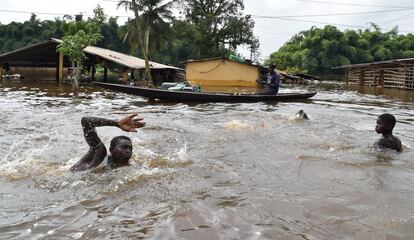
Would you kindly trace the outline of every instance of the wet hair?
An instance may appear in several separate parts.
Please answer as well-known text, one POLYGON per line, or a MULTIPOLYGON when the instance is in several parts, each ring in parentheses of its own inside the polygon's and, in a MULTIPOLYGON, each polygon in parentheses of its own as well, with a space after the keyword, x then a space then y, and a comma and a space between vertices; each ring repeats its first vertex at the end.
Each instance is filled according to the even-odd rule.
POLYGON ((396 118, 391 114, 386 113, 381 115, 377 118, 379 119, 385 123, 387 125, 391 127, 391 129, 393 129, 396 123, 396 118))
POLYGON ((111 152, 119 142, 119 141, 123 140, 127 140, 131 142, 132 142, 130 138, 126 136, 116 136, 118 137, 114 137, 111 141, 109 151, 111 152))

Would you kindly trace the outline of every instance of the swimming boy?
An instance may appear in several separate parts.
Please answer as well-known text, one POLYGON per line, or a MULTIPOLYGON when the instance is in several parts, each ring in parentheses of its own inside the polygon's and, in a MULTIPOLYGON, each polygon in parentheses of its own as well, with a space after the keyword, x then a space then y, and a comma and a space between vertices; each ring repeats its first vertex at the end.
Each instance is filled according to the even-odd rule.
POLYGON ((123 136, 117 136, 111 140, 109 151, 110 155, 107 156, 107 151, 105 146, 97 134, 95 128, 102 126, 115 126, 127 132, 136 132, 136 129, 144 127, 145 123, 142 118, 135 118, 138 114, 133 114, 119 120, 112 120, 94 117, 83 117, 81 121, 85 139, 90 148, 88 152, 74 165, 71 167, 71 171, 81 171, 93 168, 101 164, 107 157, 107 164, 110 168, 114 168, 129 165, 129 160, 132 155, 132 143, 129 137, 123 136))
POLYGON ((377 123, 375 129, 378 134, 382 134, 383 136, 374 144, 376 145, 380 148, 387 148, 395 150, 399 152, 402 151, 402 145, 400 140, 392 134, 393 129, 396 123, 396 121, 395 117, 391 114, 381 114, 377 119, 377 123))

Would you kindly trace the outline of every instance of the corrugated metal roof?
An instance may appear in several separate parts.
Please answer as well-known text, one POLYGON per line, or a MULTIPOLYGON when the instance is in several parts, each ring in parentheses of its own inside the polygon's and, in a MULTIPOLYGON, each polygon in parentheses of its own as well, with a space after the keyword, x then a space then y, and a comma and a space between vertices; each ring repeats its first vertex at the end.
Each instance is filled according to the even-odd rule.
POLYGON ((4 53, 0 55, 0 60, 8 58, 14 56, 26 53, 27 52, 33 50, 31 49, 36 49, 45 47, 49 47, 51 45, 55 43, 59 43, 61 42, 56 42, 56 39, 50 39, 52 40, 44 41, 31 45, 27 46, 17 49, 4 53))
MULTIPOLYGON (((82 50, 86 53, 98 56, 109 61, 113 62, 131 69, 144 69, 145 67, 145 60, 129 55, 128 55, 107 49, 102 48, 93 46, 89 46, 82 50)), ((151 69, 169 69, 182 70, 179 68, 162 64, 150 61, 149 63, 151 69)))
MULTIPOLYGON (((131 69, 145 69, 145 60, 137 57, 125 54, 111 50, 94 46, 88 46, 82 51, 89 54, 98 56, 109 61, 113 62, 131 69)), ((169 69, 182 70, 182 69, 175 67, 162 64, 150 61, 150 68, 155 69, 169 69)), ((52 40, 59 43, 63 41, 59 39, 52 38, 52 40)))
POLYGON ((349 65, 334 67, 332 69, 352 68, 353 67, 364 67, 377 65, 388 64, 395 64, 399 63, 404 62, 414 61, 414 58, 407 58, 403 59, 397 59, 382 61, 368 63, 364 63, 349 65))
MULTIPOLYGON (((125 67, 132 69, 145 69, 145 60, 140 58, 118 52, 111 50, 93 46, 89 46, 84 49, 85 53, 97 56, 125 67)), ((33 49, 36 49, 43 46, 49 46, 54 43, 54 44, 58 44, 63 41, 59 39, 53 38, 51 40, 28 46, 9 52, 0 55, 0 59, 6 59, 13 56, 17 55, 22 54, 33 49)), ((183 69, 154 62, 150 61, 150 69, 168 69, 183 70, 183 69)))

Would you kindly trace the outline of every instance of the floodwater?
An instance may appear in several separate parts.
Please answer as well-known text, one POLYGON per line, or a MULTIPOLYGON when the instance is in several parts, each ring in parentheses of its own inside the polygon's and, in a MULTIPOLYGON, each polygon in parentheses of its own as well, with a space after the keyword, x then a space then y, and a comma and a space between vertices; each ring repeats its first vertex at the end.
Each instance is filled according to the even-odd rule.
POLYGON ((414 130, 414 92, 353 87, 333 84, 313 85, 296 89, 318 90, 318 94, 309 101, 278 103, 247 103, 173 104, 148 102, 142 98, 84 86, 82 97, 74 100, 70 95, 70 86, 42 83, 7 82, 0 86, 0 239, 332 239, 414 239, 414 154, 413 150, 414 130), (139 111, 148 124, 136 133, 125 133, 114 127, 100 127, 98 132, 107 147, 112 137, 123 134, 132 138, 134 147, 132 165, 107 172, 99 170, 73 173, 68 170, 87 150, 80 125, 81 117, 87 115, 118 119, 128 112, 139 111), (377 116, 385 112, 394 113, 398 122, 393 132, 403 141, 404 149, 402 153, 375 150, 373 144, 378 137, 374 130, 377 116), (301 108, 311 117, 309 121, 291 118, 301 108))

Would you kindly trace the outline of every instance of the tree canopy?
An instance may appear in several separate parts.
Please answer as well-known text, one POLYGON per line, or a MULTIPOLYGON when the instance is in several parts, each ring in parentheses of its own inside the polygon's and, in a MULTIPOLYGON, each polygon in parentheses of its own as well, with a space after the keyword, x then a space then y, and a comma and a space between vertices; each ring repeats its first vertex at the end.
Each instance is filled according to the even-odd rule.
MULTIPOLYGON (((237 47, 243 45, 250 47, 253 53, 257 52, 258 46, 258 40, 253 34, 254 22, 249 15, 243 15, 243 0, 182 0, 182 4, 179 9, 183 16, 177 19, 170 18, 170 8, 155 9, 160 15, 152 16, 151 28, 149 46, 149 58, 153 61, 180 66, 187 60, 221 56, 235 53, 237 47)), ((392 59, 414 57, 414 34, 403 35, 399 33, 397 28, 385 32, 373 23, 370 29, 362 30, 348 30, 342 31, 335 27, 328 25, 322 28, 313 27, 295 35, 279 49, 268 57, 265 63, 276 63, 280 69, 322 74, 332 72, 331 68, 337 66, 392 59)), ((33 13, 29 20, 22 23, 14 22, 4 25, 0 23, 0 54, 9 51, 55 37, 60 39, 68 29, 66 22, 71 16, 65 16, 60 19, 42 21, 33 13)), ((110 18, 102 24, 101 32, 102 38, 96 45, 143 58, 142 48, 135 37, 138 30, 135 26, 133 18, 128 20, 124 25, 119 26, 116 18, 110 18)), ((72 17, 72 21, 82 24, 82 15, 72 17)), ((150 4, 159 0, 145 0, 150 4)), ((161 3, 153 6, 164 7, 161 3)))
POLYGON ((82 66, 82 62, 87 58, 83 51, 87 47, 96 44, 102 37, 101 32, 101 28, 102 24, 106 19, 105 15, 102 8, 98 5, 94 10, 94 17, 84 21, 80 18, 75 19, 75 21, 63 22, 63 27, 65 30, 65 34, 61 42, 56 49, 62 54, 69 57, 72 63, 73 73, 73 77, 72 82, 73 84, 74 96, 78 96, 79 88, 78 80, 80 76, 82 66))
POLYGON ((32 14, 29 20, 22 23, 18 22, 12 22, 6 25, 0 24, 0 53, 6 52, 37 43, 41 41, 49 39, 53 37, 56 38, 60 38, 63 36, 62 21, 63 20, 57 19, 53 21, 49 20, 40 21, 35 14, 32 14))
POLYGON ((154 52, 154 49, 159 49, 164 35, 157 33, 161 32, 168 33, 169 26, 166 21, 173 20, 171 9, 173 5, 177 0, 166 2, 162 0, 134 0, 128 1, 122 0, 118 2, 118 6, 124 6, 126 10, 130 10, 133 11, 135 18, 131 21, 129 21, 125 28, 130 43, 138 48, 144 57, 145 63, 145 74, 150 87, 154 85, 149 64, 150 56, 151 52, 154 52), (159 36, 154 36, 156 34, 159 36))
MULTIPOLYGON (((169 4, 165 5, 164 2, 175 2, 177 1, 143 0, 135 0, 140 10, 140 18, 142 24, 149 21, 149 47, 148 58, 153 61, 180 66, 188 59, 196 59, 225 56, 237 53, 237 47, 244 45, 251 49, 255 57, 259 47, 258 40, 253 33, 254 22, 250 16, 243 14, 244 5, 242 0, 180 0, 180 5, 175 5, 173 10, 169 4), (181 13, 181 17, 173 19, 171 11, 181 13)), ((62 38, 65 32, 71 31, 64 22, 71 21, 76 23, 73 28, 82 23, 83 15, 69 16, 63 16, 54 20, 41 21, 34 13, 29 20, 22 23, 14 22, 5 25, 0 23, 0 54, 9 51, 52 38, 62 38)), ((98 46, 144 58, 143 49, 144 41, 141 45, 137 39, 138 29, 134 18, 127 20, 125 24, 118 25, 116 18, 110 18, 102 24, 101 33, 103 37, 97 44, 98 46)), ((122 6, 131 7, 129 1, 120 1, 122 6)), ((145 30, 140 33, 145 35, 145 30)), ((144 29, 143 25, 139 26, 144 29)))
POLYGON ((414 35, 410 34, 406 35, 399 34, 397 27, 387 32, 382 32, 380 28, 371 22, 372 28, 364 30, 349 30, 341 31, 334 26, 327 25, 323 28, 319 28, 313 27, 309 30, 303 31, 295 35, 278 50, 270 55, 265 63, 276 63, 278 68, 282 69, 322 74, 332 72, 332 67, 361 63, 393 59, 414 57, 414 35))
POLYGON ((102 8, 98 5, 94 10, 95 16, 85 21, 81 19, 77 19, 74 21, 63 21, 63 28, 65 32, 62 42, 58 46, 58 51, 69 57, 77 66, 81 66, 82 62, 86 57, 84 53, 83 54, 83 49, 88 46, 96 44, 100 40, 102 39, 101 30, 102 23, 106 20, 104 13, 102 8))
POLYGON ((185 9, 187 24, 192 26, 192 33, 191 44, 199 47, 192 49, 192 54, 200 58, 213 57, 227 54, 231 51, 236 51, 237 46, 244 45, 252 46, 253 51, 257 50, 258 46, 257 38, 253 35, 254 22, 250 15, 243 15, 244 5, 243 0, 185 0, 185 9))

